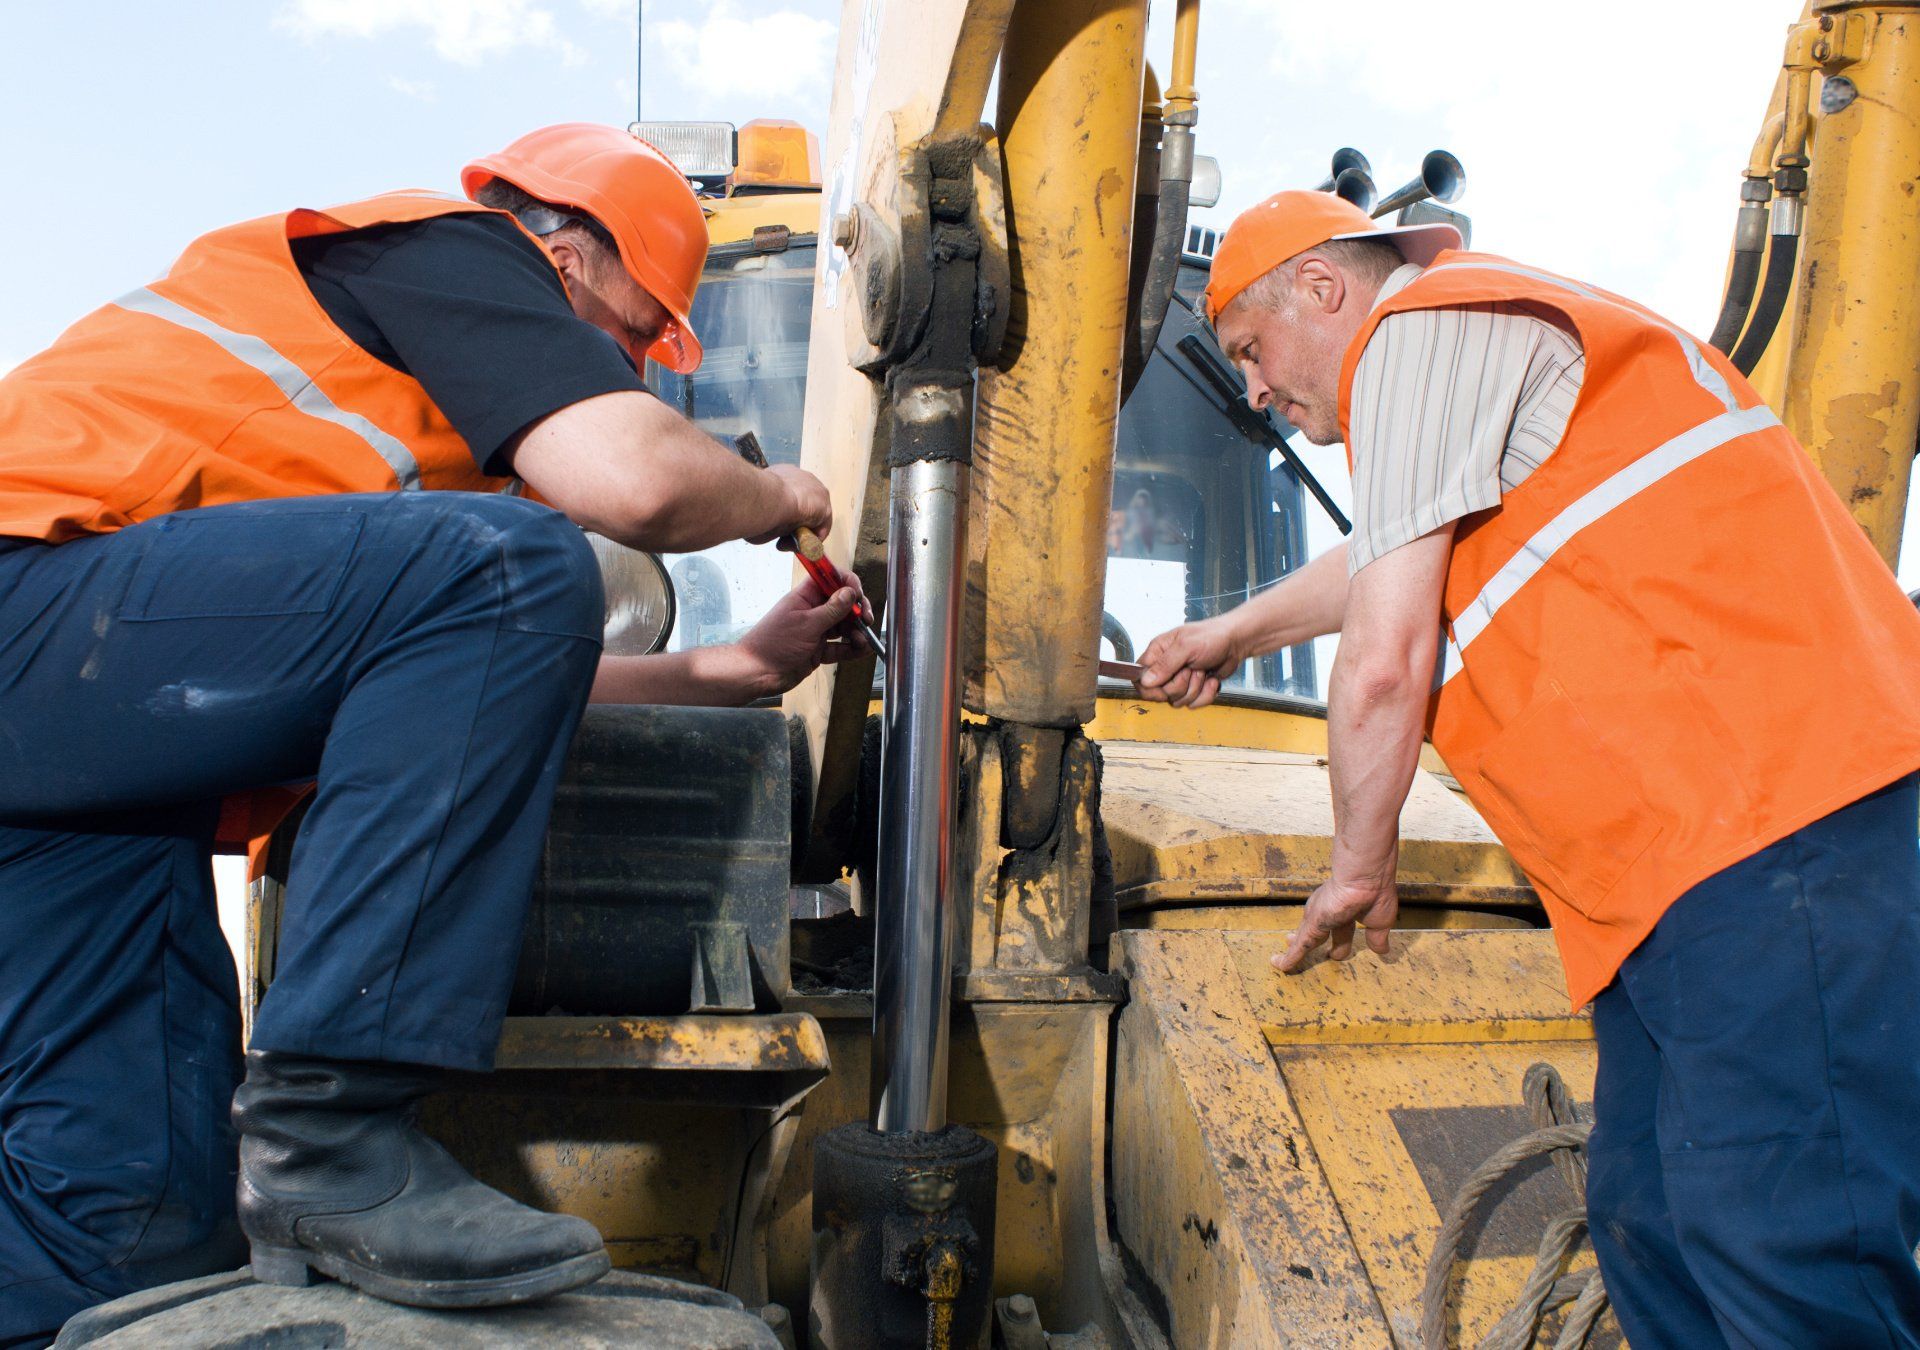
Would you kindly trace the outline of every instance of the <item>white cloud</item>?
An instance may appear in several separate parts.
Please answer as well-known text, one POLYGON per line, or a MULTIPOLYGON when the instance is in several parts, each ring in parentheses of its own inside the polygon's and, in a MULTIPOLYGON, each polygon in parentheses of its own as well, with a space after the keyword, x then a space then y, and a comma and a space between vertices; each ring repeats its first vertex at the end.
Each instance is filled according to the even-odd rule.
POLYGON ((552 12, 526 0, 288 0, 276 18, 276 24, 308 40, 338 36, 373 38, 399 31, 424 30, 438 56, 458 64, 475 66, 487 58, 520 49, 552 50, 571 64, 584 59, 584 53, 561 34, 552 12))
POLYGON ((1250 61, 1203 93, 1201 138, 1234 138, 1256 153, 1228 159, 1229 187, 1241 207, 1282 186, 1312 186, 1323 175, 1328 151, 1367 134, 1354 128, 1391 128, 1395 143, 1370 145, 1383 192, 1411 178, 1421 153, 1437 144, 1457 152, 1469 172, 1469 189, 1461 205, 1476 220, 1475 246, 1512 255, 1625 292, 1697 329, 1712 325, 1747 147, 1759 127, 1797 0, 1770 0, 1774 14, 1750 0, 1691 0, 1686 6, 1631 0, 1608 6, 1541 6, 1532 0, 1475 0, 1469 22, 1437 21, 1430 2, 1379 0, 1366 24, 1328 23, 1314 7, 1255 0, 1221 0, 1212 13, 1238 33, 1237 51, 1258 53, 1268 87, 1257 95, 1250 61), (1243 109, 1269 105, 1254 123, 1266 136, 1210 124, 1207 115, 1229 100, 1243 109), (1630 92, 1619 83, 1621 70, 1640 70, 1642 81, 1630 92), (1710 50, 1712 61, 1664 60, 1664 56, 1710 50))
POLYGON ((679 82, 717 96, 752 95, 765 99, 789 96, 827 84, 835 57, 836 24, 790 8, 743 17, 735 0, 714 0, 704 18, 697 23, 676 19, 649 26, 668 59, 677 65, 679 82))
POLYGON ((404 96, 423 102, 434 102, 436 97, 435 86, 431 81, 410 80, 397 76, 389 76, 387 80, 388 86, 404 96))

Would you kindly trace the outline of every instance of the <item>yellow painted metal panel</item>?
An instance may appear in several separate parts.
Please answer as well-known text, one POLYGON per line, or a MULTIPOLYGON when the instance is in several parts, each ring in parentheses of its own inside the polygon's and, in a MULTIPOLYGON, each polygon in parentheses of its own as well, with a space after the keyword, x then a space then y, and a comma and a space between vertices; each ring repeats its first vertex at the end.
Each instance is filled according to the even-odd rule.
POLYGON ((1130 979, 1130 1000, 1119 1021, 1113 1082, 1111 1176, 1119 1237, 1136 1266, 1153 1285, 1175 1347, 1275 1346, 1346 1348, 1390 1345, 1384 1318, 1310 1137, 1260 1035, 1224 936, 1212 933, 1124 934, 1117 939, 1117 965, 1130 979))
MULTIPOLYGON (((1300 1046, 1276 1050, 1276 1059, 1345 1218, 1372 1288, 1385 1307, 1396 1339, 1402 1347, 1418 1347, 1424 1272, 1445 1206, 1473 1168, 1532 1126, 1520 1102, 1521 1082, 1529 1065, 1545 1061, 1559 1070, 1578 1102, 1590 1102, 1597 1053, 1589 1042, 1399 1046, 1300 1046)), ((1461 1317, 1457 1344, 1475 1345, 1511 1305, 1533 1262, 1548 1217, 1578 1201, 1544 1158, 1526 1176, 1525 1189, 1503 1199, 1471 1247, 1454 1291, 1461 1317)))
MULTIPOLYGON (((1330 780, 1323 755, 1232 747, 1110 741, 1103 746, 1102 812, 1113 858, 1116 892, 1123 908, 1182 901, 1304 898, 1329 872, 1333 822, 1330 780)), ((1436 777, 1419 773, 1401 815, 1400 882, 1402 899, 1412 903, 1534 904, 1524 876, 1481 819, 1436 777)))
POLYGON ((967 642, 967 704, 1006 720, 1047 727, 1075 727, 1093 715, 1135 187, 1147 0, 1050 0, 1015 7, 1000 75, 997 124, 1001 137, 1013 283, 1007 335, 997 366, 982 368, 977 385, 973 549, 969 580, 983 586, 982 604, 968 621, 980 625, 981 640, 967 642))
POLYGON ((1858 96, 1818 118, 1790 355, 1783 420, 1809 450, 1889 564, 1897 563, 1920 414, 1920 213, 1914 206, 1920 187, 1920 11, 1910 6, 1821 6, 1820 35, 1813 49, 1828 81, 1851 80, 1858 96))
MULTIPOLYGON (((1425 1266, 1445 1207, 1469 1172, 1532 1125, 1521 1102, 1521 1079, 1533 1063, 1553 1064, 1581 1103, 1589 1100, 1596 1057, 1585 1018, 1569 1016, 1550 933, 1535 932, 1428 932, 1396 936, 1396 959, 1325 963, 1298 977, 1279 977, 1266 963, 1273 942, 1263 933, 1131 932, 1116 937, 1117 963, 1130 977, 1130 1001, 1120 1017, 1114 1078, 1112 1187, 1121 1238, 1159 1292, 1177 1345, 1417 1346, 1425 1266)), ((1548 1220, 1579 1199, 1545 1160, 1501 1191, 1485 1222, 1472 1229, 1457 1293, 1462 1344, 1475 1344, 1518 1294, 1548 1220)))
POLYGON ((710 244, 715 246, 748 241, 756 229, 776 225, 785 226, 794 234, 817 234, 821 226, 822 197, 817 193, 782 193, 731 198, 702 203, 706 210, 710 244))
POLYGON ((1267 964, 1274 945, 1264 934, 1233 934, 1226 938, 1245 984, 1250 1005, 1270 1040, 1296 1042, 1323 1037, 1409 1043, 1523 1039, 1591 1038, 1589 1016, 1571 1012, 1560 961, 1549 931, 1521 932, 1396 932, 1386 959, 1365 952, 1344 963, 1321 958, 1295 976, 1282 976, 1267 964))
POLYGON ((1194 711, 1136 699, 1102 697, 1085 731, 1092 738, 1101 742, 1146 741, 1173 744, 1228 746, 1324 755, 1328 747, 1325 717, 1273 708, 1259 708, 1218 704, 1194 711))

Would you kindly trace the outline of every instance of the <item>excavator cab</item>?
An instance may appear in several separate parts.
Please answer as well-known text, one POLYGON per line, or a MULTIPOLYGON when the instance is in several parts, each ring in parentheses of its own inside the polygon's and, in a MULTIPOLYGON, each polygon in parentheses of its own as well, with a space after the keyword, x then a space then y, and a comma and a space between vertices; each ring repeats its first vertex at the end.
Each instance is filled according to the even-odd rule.
MULTIPOLYGON (((1181 261, 1173 299, 1154 351, 1119 415, 1102 630, 1102 654, 1129 662, 1153 635, 1182 622, 1217 614, 1276 582, 1308 558, 1307 513, 1323 509, 1309 500, 1299 472, 1276 446, 1292 430, 1251 414, 1240 402, 1240 382, 1195 310, 1205 283, 1214 234, 1196 227, 1181 261)), ((818 238, 803 229, 817 209, 817 199, 778 204, 793 224, 757 224, 745 239, 725 239, 732 200, 715 204, 715 242, 691 314, 707 353, 699 370, 682 376, 650 361, 647 385, 661 399, 722 440, 753 430, 771 462, 799 464, 818 238)), ((668 557, 680 620, 668 643, 675 650, 734 639, 792 585, 790 558, 765 548, 734 541, 697 554, 668 557)), ((1315 699, 1319 690, 1312 646, 1306 644, 1251 662, 1227 684, 1237 691, 1315 699)), ((757 221, 775 204, 752 196, 745 203, 757 221)))

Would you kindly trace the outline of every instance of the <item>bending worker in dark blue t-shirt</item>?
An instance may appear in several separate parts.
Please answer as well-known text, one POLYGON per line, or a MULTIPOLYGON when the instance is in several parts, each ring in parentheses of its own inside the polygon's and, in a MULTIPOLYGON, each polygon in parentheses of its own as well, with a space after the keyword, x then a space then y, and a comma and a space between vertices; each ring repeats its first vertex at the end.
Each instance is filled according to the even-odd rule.
POLYGON ((255 1278, 288 1284, 328 1275, 402 1303, 474 1307, 541 1297, 597 1278, 609 1260, 591 1225, 521 1206, 475 1181, 412 1124, 416 1105, 445 1071, 491 1067, 560 764, 588 695, 619 701, 748 702, 847 652, 856 587, 794 593, 734 648, 601 660, 602 586, 581 526, 633 547, 678 553, 832 524, 825 487, 797 467, 753 468, 648 393, 637 372, 649 356, 683 373, 700 361, 687 310, 707 247, 701 207, 669 160, 618 130, 577 123, 533 133, 463 175, 474 203, 414 191, 239 224, 196 240, 166 277, 87 316, 0 382, 0 1346, 42 1345, 76 1310, 141 1288, 252 1262, 255 1278), (223 798, 317 779, 289 879, 276 974, 242 1061, 233 967, 216 920, 208 856, 223 798))

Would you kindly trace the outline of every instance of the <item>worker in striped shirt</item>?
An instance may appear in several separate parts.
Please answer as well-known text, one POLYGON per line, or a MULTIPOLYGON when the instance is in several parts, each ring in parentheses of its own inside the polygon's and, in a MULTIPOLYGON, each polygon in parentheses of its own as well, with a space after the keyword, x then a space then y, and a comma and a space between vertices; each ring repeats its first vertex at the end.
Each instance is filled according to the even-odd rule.
POLYGON ((1920 1161, 1911 1123, 1920 1113, 1920 716, 1920 617, 1803 449, 1726 359, 1643 306, 1529 265, 1463 250, 1450 225, 1380 230, 1359 210, 1324 193, 1281 192, 1240 216, 1216 254, 1206 300, 1223 349, 1245 374, 1251 405, 1276 410, 1317 444, 1345 440, 1354 477, 1355 530, 1346 542, 1231 612, 1162 633, 1142 654, 1141 695, 1199 708, 1247 658, 1340 631, 1327 702, 1335 828, 1329 878, 1314 891, 1276 969, 1297 973, 1321 945, 1345 960, 1358 930, 1383 955, 1396 917, 1398 820, 1426 737, 1527 874, 1551 919, 1575 1006, 1591 1003, 1599 1057, 1588 1173, 1589 1232, 1619 1320, 1633 1346, 1920 1346, 1920 1161))

